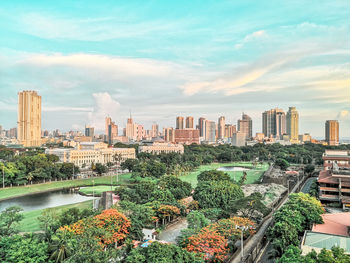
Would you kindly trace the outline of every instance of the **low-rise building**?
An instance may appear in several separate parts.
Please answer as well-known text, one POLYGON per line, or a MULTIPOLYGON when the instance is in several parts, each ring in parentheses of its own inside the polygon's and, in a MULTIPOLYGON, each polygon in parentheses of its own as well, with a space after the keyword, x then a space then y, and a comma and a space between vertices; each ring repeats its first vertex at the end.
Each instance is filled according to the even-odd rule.
POLYGON ((195 129, 176 129, 175 132, 175 143, 184 144, 189 145, 195 143, 193 144, 198 144, 200 143, 199 134, 199 130, 195 129))
POLYGON ((117 160, 121 162, 127 159, 136 159, 135 148, 108 148, 107 144, 100 142, 84 142, 79 144, 76 148, 60 148, 48 149, 44 152, 47 154, 53 154, 58 156, 60 162, 68 162, 73 163, 77 166, 82 167, 90 167, 92 163, 96 164, 97 163, 106 164, 109 162, 114 162, 117 160))
POLYGON ((318 178, 319 190, 319 198, 322 203, 337 203, 342 204, 344 210, 350 209, 350 151, 342 151, 326 150, 323 155, 324 165, 324 170, 321 171, 318 178))
POLYGON ((154 142, 154 143, 147 145, 143 145, 139 146, 138 150, 140 153, 143 152, 155 154, 169 153, 173 152, 183 154, 184 152, 184 146, 181 144, 164 143, 158 142, 154 142))
POLYGON ((350 239, 349 235, 350 221, 350 213, 338 213, 334 214, 325 214, 321 215, 324 223, 322 224, 317 224, 313 226, 312 231, 306 231, 303 238, 301 245, 302 254, 305 255, 314 250, 318 253, 324 248, 330 250, 333 246, 337 246, 344 249, 346 254, 350 254, 350 239))

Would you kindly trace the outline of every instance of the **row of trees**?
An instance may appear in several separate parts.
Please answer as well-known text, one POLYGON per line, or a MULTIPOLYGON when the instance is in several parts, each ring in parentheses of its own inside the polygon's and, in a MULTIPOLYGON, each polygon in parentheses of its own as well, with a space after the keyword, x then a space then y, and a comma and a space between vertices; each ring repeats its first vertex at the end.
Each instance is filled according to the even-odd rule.
POLYGON ((304 231, 311 228, 313 224, 321 224, 323 221, 321 215, 325 212, 320 202, 315 198, 303 193, 299 193, 295 194, 291 194, 289 200, 282 206, 283 207, 274 213, 274 225, 269 229, 268 236, 274 249, 274 257, 280 257, 287 251, 290 246, 298 246, 302 235, 303 235, 304 231))

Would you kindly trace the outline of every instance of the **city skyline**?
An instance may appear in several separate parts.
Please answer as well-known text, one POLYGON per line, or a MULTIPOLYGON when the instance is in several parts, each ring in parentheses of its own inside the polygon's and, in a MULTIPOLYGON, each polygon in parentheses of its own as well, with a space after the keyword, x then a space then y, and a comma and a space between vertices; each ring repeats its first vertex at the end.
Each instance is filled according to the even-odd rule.
POLYGON ((83 130, 85 124, 94 126, 98 133, 105 129, 105 116, 110 115, 117 125, 124 124, 131 108, 135 122, 150 126, 155 121, 162 127, 172 127, 174 116, 195 116, 217 121, 219 116, 225 116, 227 123, 236 123, 244 111, 253 119, 253 134, 261 130, 261 112, 277 107, 287 111, 288 107, 295 106, 300 114, 299 134, 309 132, 316 137, 324 137, 324 120, 338 119, 340 126, 340 138, 350 138, 350 85, 349 81, 350 69, 348 62, 350 57, 350 23, 347 12, 349 5, 347 1, 337 1, 333 3, 284 2, 277 5, 275 1, 260 1, 253 4, 216 1, 203 4, 195 1, 172 4, 156 1, 148 4, 132 1, 114 6, 108 3, 76 2, 62 1, 54 9, 52 3, 13 1, 2 3, 0 7, 2 37, 0 41, 0 107, 1 113, 0 124, 7 129, 15 127, 17 119, 17 92, 23 90, 36 90, 44 98, 42 106, 42 129, 83 130))

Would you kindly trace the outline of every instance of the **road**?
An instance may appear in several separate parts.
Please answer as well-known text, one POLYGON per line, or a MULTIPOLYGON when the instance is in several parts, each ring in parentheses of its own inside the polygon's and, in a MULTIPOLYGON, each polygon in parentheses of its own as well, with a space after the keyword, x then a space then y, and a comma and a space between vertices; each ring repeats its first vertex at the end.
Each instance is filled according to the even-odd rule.
POLYGON ((299 191, 305 193, 309 193, 310 191, 311 186, 313 182, 317 180, 317 178, 315 177, 310 177, 312 178, 308 178, 305 183, 301 190, 299 191))

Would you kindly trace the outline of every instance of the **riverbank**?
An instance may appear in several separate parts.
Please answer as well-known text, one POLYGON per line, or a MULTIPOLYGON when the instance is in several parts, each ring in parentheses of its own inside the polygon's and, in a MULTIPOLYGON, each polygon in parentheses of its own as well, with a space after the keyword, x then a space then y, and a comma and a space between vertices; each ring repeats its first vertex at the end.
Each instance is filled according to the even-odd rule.
MULTIPOLYGON (((18 197, 37 193, 48 192, 61 189, 68 188, 76 187, 91 186, 93 185, 93 179, 95 185, 106 185, 106 186, 111 184, 111 176, 102 176, 100 177, 95 177, 91 178, 70 180, 62 181, 54 181, 40 184, 36 184, 24 186, 13 187, 9 187, 0 190, 0 201, 8 199, 15 197, 18 197)), ((119 185, 128 184, 130 180, 131 173, 126 173, 118 175, 118 183, 116 180, 116 176, 112 176, 112 184, 115 186, 119 185)))
POLYGON ((112 187, 112 190, 110 184, 109 186, 105 185, 100 185, 98 186, 82 188, 79 190, 79 194, 81 194, 87 196, 92 196, 94 193, 94 196, 100 197, 101 196, 103 192, 109 191, 113 191, 115 190, 115 186, 112 187))
MULTIPOLYGON (((247 175, 247 179, 245 184, 251 184, 257 182, 268 168, 270 166, 266 163, 258 164, 255 168, 251 162, 233 162, 231 163, 213 163, 209 165, 203 165, 193 171, 179 177, 182 180, 190 183, 194 189, 197 185, 197 177, 201 172, 211 170, 215 170, 221 167, 243 167, 251 169, 246 171, 247 175)), ((235 181, 239 181, 243 175, 243 171, 225 171, 225 173, 229 174, 231 178, 235 180, 235 181)))
POLYGON ((40 222, 38 219, 45 210, 50 210, 54 211, 59 214, 60 213, 64 210, 75 207, 80 209, 91 208, 92 206, 92 200, 88 200, 90 201, 86 201, 74 204, 59 206, 53 208, 49 208, 31 211, 21 213, 24 215, 24 220, 20 221, 19 228, 20 232, 31 232, 40 231, 40 222))

